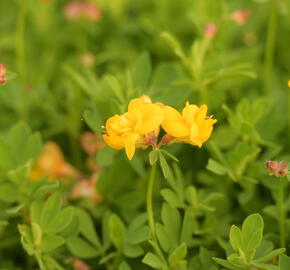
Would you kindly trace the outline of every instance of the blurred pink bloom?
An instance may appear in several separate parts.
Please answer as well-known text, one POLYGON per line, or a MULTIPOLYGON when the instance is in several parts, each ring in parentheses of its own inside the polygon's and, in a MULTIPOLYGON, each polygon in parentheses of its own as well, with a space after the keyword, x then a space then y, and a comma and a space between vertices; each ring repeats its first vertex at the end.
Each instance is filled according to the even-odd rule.
POLYGON ((105 146, 101 136, 97 134, 95 134, 89 131, 85 132, 84 132, 81 137, 81 144, 82 148, 86 153, 91 155, 96 153, 99 150, 105 146))
POLYGON ((96 186, 96 179, 93 178, 93 179, 86 180, 86 179, 79 181, 74 187, 72 191, 71 196, 74 199, 85 198, 90 200, 96 204, 99 204, 103 199, 100 193, 97 191, 96 186))
POLYGON ((101 11, 100 9, 95 3, 87 1, 85 2, 75 1, 71 1, 66 4, 64 8, 64 13, 66 17, 70 20, 76 20, 82 17, 84 17, 92 21, 97 21, 100 19, 101 15, 101 11))
POLYGON ((278 177, 282 177, 287 175, 288 173, 288 165, 286 161, 280 161, 282 162, 274 161, 269 160, 271 161, 266 161, 265 166, 266 164, 266 168, 270 171, 269 172, 270 175, 274 175, 278 177))
POLYGON ((97 21, 99 20, 101 16, 101 12, 99 7, 94 3, 90 2, 84 2, 83 5, 82 10, 83 8, 83 15, 85 16, 92 21, 97 21))
POLYGON ((75 258, 73 260, 73 264, 74 270, 88 270, 92 269, 83 261, 79 259, 75 258))
POLYGON ((206 38, 210 39, 214 39, 217 33, 217 28, 216 24, 212 23, 208 23, 204 28, 204 31, 203 31, 206 38))
POLYGON ((232 13, 231 17, 234 22, 238 25, 243 25, 248 21, 251 16, 251 12, 249 10, 239 9, 240 10, 236 10, 232 13))
POLYGON ((7 80, 6 75, 6 68, 4 64, 0 64, 0 84, 2 84, 6 83, 7 80))

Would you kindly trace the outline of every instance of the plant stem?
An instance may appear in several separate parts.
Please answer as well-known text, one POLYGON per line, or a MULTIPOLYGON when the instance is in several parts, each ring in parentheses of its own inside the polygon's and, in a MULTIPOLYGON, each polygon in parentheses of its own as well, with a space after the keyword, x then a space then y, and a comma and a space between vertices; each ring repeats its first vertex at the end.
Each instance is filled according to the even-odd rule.
POLYGON ((280 239, 280 243, 281 247, 285 247, 285 236, 286 238, 285 231, 285 223, 286 219, 285 215, 284 196, 284 190, 285 184, 284 186, 285 180, 284 182, 285 178, 284 177, 280 177, 279 181, 279 185, 277 197, 277 207, 278 219, 279 227, 280 239))
POLYGON ((152 238, 157 242, 155 230, 155 224, 153 210, 152 201, 154 185, 156 172, 157 162, 154 162, 156 163, 152 165, 150 175, 147 191, 147 211, 149 226, 152 238))
POLYGON ((35 255, 36 257, 36 259, 38 263, 40 270, 46 270, 46 267, 44 266, 43 259, 42 261, 41 255, 37 254, 35 255))
POLYGON ((267 30, 267 36, 265 52, 264 69, 264 93, 265 95, 269 95, 270 89, 270 80, 273 62, 274 53, 275 47, 276 36, 277 20, 277 0, 272 0, 270 10, 270 17, 267 30))

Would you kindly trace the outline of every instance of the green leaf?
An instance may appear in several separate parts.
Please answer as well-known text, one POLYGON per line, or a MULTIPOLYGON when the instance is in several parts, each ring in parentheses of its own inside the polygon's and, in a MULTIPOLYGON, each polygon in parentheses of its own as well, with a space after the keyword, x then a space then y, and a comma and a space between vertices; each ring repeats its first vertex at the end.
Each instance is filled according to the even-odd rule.
POLYGON ((230 236, 229 234, 230 239, 230 242, 234 250, 237 251, 241 249, 242 250, 243 250, 242 235, 241 231, 237 226, 233 225, 232 226, 230 230, 230 236))
POLYGON ((213 256, 213 260, 220 265, 228 269, 233 270, 242 270, 242 268, 238 267, 233 265, 227 261, 226 260, 214 257, 213 256))
POLYGON ((264 222, 260 214, 253 214, 249 216, 248 216, 243 223, 242 228, 242 234, 245 250, 250 251, 256 249, 261 243, 263 235, 264 222))
POLYGON ((34 201, 33 201, 30 207, 30 213, 32 222, 39 224, 40 224, 41 219, 42 211, 44 204, 42 200, 36 200, 34 201))
POLYGON ((45 177, 44 179, 36 181, 43 181, 44 183, 42 185, 32 192, 31 197, 32 198, 36 199, 40 198, 44 195, 48 193, 54 192, 55 191, 59 189, 60 185, 59 181, 47 182, 45 177), (46 184, 45 182, 46 180, 46 184))
POLYGON ((0 184, 0 201, 2 201, 10 203, 16 202, 18 201, 20 197, 17 185, 11 182, 6 182, 8 183, 4 183, 0 184))
POLYGON ((125 243, 123 246, 123 251, 126 257, 131 258, 135 258, 140 256, 144 254, 144 251, 142 247, 137 245, 132 245, 128 243, 125 243))
POLYGON ((181 245, 174 249, 170 255, 169 256, 169 262, 170 264, 174 264, 182 260, 186 257, 187 253, 187 245, 184 243, 181 244, 181 245))
POLYGON ((164 203, 162 207, 161 214, 162 221, 165 227, 165 229, 173 245, 172 247, 174 248, 178 246, 181 226, 181 219, 180 214, 178 210, 169 206, 168 204, 164 203))
POLYGON ((151 166, 154 165, 157 161, 158 160, 158 156, 159 150, 152 150, 149 154, 149 162, 151 166))
POLYGON ((267 264, 258 263, 254 263, 251 265, 258 267, 258 269, 265 270, 278 270, 283 269, 275 265, 267 264))
POLYGON ((278 248, 280 249, 276 249, 261 257, 254 260, 255 262, 259 263, 263 263, 271 261, 272 259, 280 255, 286 251, 286 249, 284 248, 278 248))
POLYGON ((47 235, 45 236, 44 236, 42 244, 42 251, 45 252, 49 252, 61 246, 65 243, 65 241, 62 237, 54 235, 47 235))
POLYGON ((159 150, 158 155, 159 153, 159 158, 160 164, 164 177, 167 178, 171 175, 171 171, 169 166, 166 160, 161 152, 159 150))
POLYGON ((66 243, 69 250, 74 256, 85 259, 95 258, 99 254, 98 250, 91 245, 87 242, 81 238, 76 236, 77 237, 72 237, 66 240, 66 243))
POLYGON ((165 231, 165 226, 162 225, 158 223, 156 225, 156 234, 161 247, 165 252, 168 252, 170 249, 172 245, 170 235, 169 236, 166 230, 165 231))
POLYGON ((146 254, 142 261, 144 263, 150 266, 155 269, 159 269, 162 268, 163 264, 160 258, 154 254, 149 252, 149 253, 146 254))
POLYGON ((95 229, 95 226, 92 219, 88 213, 84 210, 80 208, 77 209, 77 214, 79 218, 80 227, 80 231, 82 234, 82 235, 86 237, 88 241, 89 241, 96 247, 101 247, 101 245, 99 237, 95 229))
POLYGON ((161 152, 169 157, 173 160, 179 163, 179 160, 173 155, 167 151, 163 149, 160 149, 161 152))
POLYGON ((285 255, 280 255, 279 258, 279 264, 280 270, 289 270, 290 268, 290 257, 289 257, 285 255))
POLYGON ((110 237, 115 247, 119 250, 121 250, 125 239, 125 227, 123 223, 119 217, 115 214, 112 214, 109 220, 109 225, 110 237))
POLYGON ((65 237, 63 238, 68 238, 76 236, 79 232, 80 228, 79 222, 79 218, 74 214, 70 223, 61 233, 60 231, 61 236, 65 237))
POLYGON ((126 261, 122 261, 118 270, 132 270, 132 269, 126 261))
POLYGON ((56 192, 57 193, 52 194, 46 201, 42 212, 40 224, 43 228, 44 227, 57 215, 61 208, 61 199, 60 194, 56 192))
POLYGON ((74 210, 72 206, 68 206, 60 211, 44 228, 44 232, 48 234, 56 234, 63 231, 66 227, 68 227, 72 220, 73 214, 74 214, 74 210))
POLYGON ((162 189, 160 193, 161 193, 161 195, 164 199, 170 206, 174 208, 181 207, 183 206, 183 204, 180 200, 177 194, 175 193, 170 189, 162 189))
POLYGON ((225 175, 227 173, 228 169, 218 162, 212 159, 210 159, 209 158, 208 163, 206 168, 210 171, 218 175, 225 175))

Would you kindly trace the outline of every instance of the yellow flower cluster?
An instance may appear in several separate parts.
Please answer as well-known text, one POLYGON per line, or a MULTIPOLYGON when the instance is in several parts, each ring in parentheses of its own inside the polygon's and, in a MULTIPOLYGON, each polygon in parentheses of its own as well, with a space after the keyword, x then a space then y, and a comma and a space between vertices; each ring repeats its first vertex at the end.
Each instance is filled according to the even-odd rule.
POLYGON ((181 114, 175 109, 169 106, 166 106, 161 103, 152 103, 151 99, 147 96, 142 97, 131 100, 128 106, 128 112, 121 115, 116 115, 108 119, 105 126, 106 130, 103 134, 104 141, 111 147, 118 150, 125 148, 126 153, 129 160, 133 158, 136 147, 141 147, 145 148, 150 145, 157 149, 157 139, 159 132, 161 126, 167 134, 167 143, 178 142, 184 142, 201 147, 204 142, 210 137, 214 124, 216 120, 206 116, 207 112, 207 105, 198 106, 187 103, 181 114))

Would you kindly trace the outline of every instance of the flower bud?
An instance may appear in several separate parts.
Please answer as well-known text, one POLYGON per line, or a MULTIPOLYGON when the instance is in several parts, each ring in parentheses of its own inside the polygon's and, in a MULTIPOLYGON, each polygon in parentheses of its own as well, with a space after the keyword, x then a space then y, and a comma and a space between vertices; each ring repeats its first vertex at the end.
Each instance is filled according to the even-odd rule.
POLYGON ((288 173, 288 166, 286 161, 280 161, 282 162, 274 161, 266 161, 266 167, 269 171, 270 176, 271 175, 275 175, 277 177, 282 177, 287 175, 288 173))
POLYGON ((238 25, 241 26, 245 24, 249 19, 251 15, 251 12, 248 10, 238 9, 240 10, 236 10, 232 13, 231 17, 234 22, 238 25))
POLYGON ((214 39, 217 33, 217 28, 216 24, 212 23, 208 23, 204 28, 204 31, 203 32, 205 37, 209 39, 214 39))

